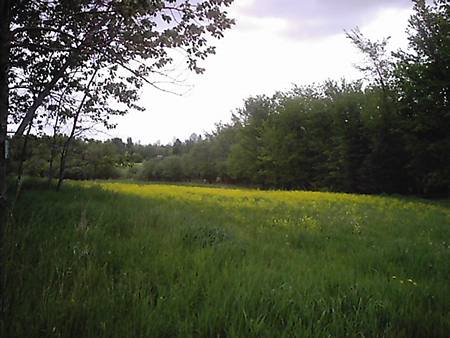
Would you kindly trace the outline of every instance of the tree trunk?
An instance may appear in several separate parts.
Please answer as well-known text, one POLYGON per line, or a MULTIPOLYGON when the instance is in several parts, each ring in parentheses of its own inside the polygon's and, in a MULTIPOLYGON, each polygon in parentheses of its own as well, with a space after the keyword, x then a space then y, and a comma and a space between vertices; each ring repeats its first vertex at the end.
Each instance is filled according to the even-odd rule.
POLYGON ((32 120, 29 125, 28 130, 24 138, 20 157, 20 161, 17 173, 17 180, 16 187, 17 191, 16 194, 18 194, 20 189, 22 179, 23 171, 23 165, 25 160, 27 147, 30 133, 31 132, 32 124, 32 120))
POLYGON ((9 103, 8 75, 10 52, 10 0, 0 0, 0 312, 3 313, 6 303, 4 296, 5 296, 6 277, 4 259, 4 234, 8 215, 7 200, 7 184, 6 179, 7 171, 6 167, 7 161, 6 156, 7 126, 9 103))
POLYGON ((87 35, 77 48, 73 49, 67 57, 64 63, 61 67, 52 78, 45 86, 44 88, 35 99, 33 103, 28 110, 25 115, 15 133, 15 136, 22 136, 26 128, 31 121, 34 117, 37 110, 42 104, 46 97, 50 94, 52 90, 59 81, 59 80, 65 76, 66 70, 70 67, 75 65, 77 61, 77 58, 83 45, 95 34, 95 31, 90 31, 87 35))
POLYGON ((10 41, 10 0, 0 0, 0 211, 1 215, 6 208, 6 150, 7 130, 8 108, 9 104, 8 73, 9 63, 10 41))
POLYGON ((47 178, 48 176, 48 185, 50 186, 52 182, 53 178, 53 166, 54 160, 56 153, 56 143, 57 133, 58 129, 59 115, 57 115, 53 129, 53 134, 51 146, 50 151, 49 166, 48 173, 47 178))
POLYGON ((88 96, 89 90, 96 76, 98 70, 97 68, 94 72, 85 89, 85 92, 82 100, 80 104, 74 117, 74 120, 71 132, 68 138, 64 144, 60 159, 59 177, 56 189, 58 191, 60 190, 64 177, 64 175, 66 160, 70 144, 75 135, 75 133, 79 117, 83 108, 85 102, 88 96))
POLYGON ((26 114, 15 133, 15 136, 22 136, 26 128, 31 122, 34 117, 37 110, 42 104, 45 98, 49 95, 56 84, 64 75, 68 67, 72 64, 75 53, 71 53, 68 58, 59 71, 55 74, 51 80, 44 88, 42 92, 41 91, 28 110, 26 114))
MULTIPOLYGON (((55 190, 59 191, 63 182, 65 169, 66 159, 71 140, 72 140, 73 136, 69 136, 65 143, 61 152, 60 159, 59 172, 57 185, 55 190)), ((74 124, 73 129, 75 129, 76 125, 76 121, 74 121, 74 124)))

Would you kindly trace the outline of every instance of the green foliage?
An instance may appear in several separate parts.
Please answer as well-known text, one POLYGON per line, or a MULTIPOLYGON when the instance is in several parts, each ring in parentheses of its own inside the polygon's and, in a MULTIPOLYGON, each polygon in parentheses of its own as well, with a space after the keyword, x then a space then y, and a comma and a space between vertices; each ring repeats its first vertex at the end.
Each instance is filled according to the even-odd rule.
POLYGON ((20 136, 33 120, 41 128, 46 120, 61 116, 63 124, 73 115, 78 98, 84 91, 87 97, 83 107, 84 122, 102 123, 109 127, 111 115, 123 115, 130 109, 143 109, 136 104, 139 90, 145 83, 161 89, 157 84, 161 79, 174 81, 166 67, 174 62, 169 51, 175 49, 183 50, 188 69, 201 74, 204 70, 199 63, 216 51, 210 44, 210 38, 223 38, 223 33, 235 23, 227 15, 225 8, 231 5, 232 0, 175 1, 143 1, 80 0, 68 1, 59 0, 38 2, 13 1, 9 4, 11 13, 10 21, 5 17, 1 17, 10 25, 11 52, 8 56, 10 65, 8 74, 11 84, 9 114, 12 121, 19 124, 16 134, 20 136), (111 105, 112 100, 116 101, 117 105, 111 105))
POLYGON ((229 162, 230 176, 248 183, 263 183, 263 174, 262 151, 262 135, 265 122, 269 117, 273 111, 273 100, 265 96, 260 96, 247 99, 243 109, 238 111, 236 117, 239 125, 242 126, 237 135, 237 144, 231 148, 229 162))
POLYGON ((450 5, 448 1, 438 0, 432 5, 428 5, 422 0, 416 0, 414 8, 416 13, 411 17, 409 28, 410 51, 398 53, 399 61, 397 67, 397 83, 399 95, 399 110, 402 117, 402 128, 410 155, 408 166, 415 180, 415 189, 424 192, 448 192, 450 188, 450 158, 449 154, 450 144, 450 49, 450 5))

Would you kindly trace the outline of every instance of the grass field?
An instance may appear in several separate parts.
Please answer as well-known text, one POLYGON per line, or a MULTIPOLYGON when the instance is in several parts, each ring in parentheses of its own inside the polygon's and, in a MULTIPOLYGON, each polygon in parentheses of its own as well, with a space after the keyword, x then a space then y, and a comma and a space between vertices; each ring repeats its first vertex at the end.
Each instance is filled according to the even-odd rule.
POLYGON ((23 192, 15 208, 14 216, 5 233, 6 281, 6 308, 2 319, 0 336, 5 337, 448 337, 450 332, 450 209, 445 204, 409 199, 324 193, 264 191, 164 185, 144 185, 117 183, 68 183, 60 193, 35 186, 23 192))

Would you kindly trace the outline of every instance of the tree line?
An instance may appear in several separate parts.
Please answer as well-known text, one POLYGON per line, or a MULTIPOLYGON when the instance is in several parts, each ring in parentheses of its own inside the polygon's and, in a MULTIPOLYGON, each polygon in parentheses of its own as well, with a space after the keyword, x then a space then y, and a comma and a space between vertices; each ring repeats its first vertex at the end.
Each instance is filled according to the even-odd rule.
MULTIPOLYGON (((253 185, 265 188, 304 189, 367 193, 448 194, 450 185, 450 118, 449 99, 450 77, 450 6, 447 1, 439 0, 430 5, 421 0, 414 2, 414 12, 409 21, 409 48, 392 53, 387 52, 388 39, 373 41, 365 38, 357 28, 346 34, 365 59, 357 66, 366 77, 360 81, 328 81, 320 85, 295 86, 289 90, 269 96, 250 97, 233 115, 230 123, 217 125, 215 130, 203 136, 194 135, 186 141, 177 140, 169 145, 142 145, 133 143, 129 138, 125 144, 119 139, 103 141, 75 139, 65 165, 63 161, 64 144, 71 135, 32 137, 23 157, 25 174, 53 177, 82 179, 123 177, 150 180, 195 180, 253 185), (53 164, 52 150, 59 154, 60 163, 53 164), (61 172, 61 166, 68 167, 61 172)), ((19 148, 23 146, 23 140, 16 143, 11 170, 19 170, 21 160, 19 148)))

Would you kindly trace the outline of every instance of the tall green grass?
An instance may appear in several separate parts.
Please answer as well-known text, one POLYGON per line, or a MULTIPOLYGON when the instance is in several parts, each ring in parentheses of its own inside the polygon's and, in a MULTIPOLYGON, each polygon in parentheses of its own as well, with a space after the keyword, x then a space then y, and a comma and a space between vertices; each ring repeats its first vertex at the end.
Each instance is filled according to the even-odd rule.
POLYGON ((71 183, 58 193, 37 187, 24 191, 15 207, 14 216, 6 231, 6 305, 1 324, 1 337, 448 337, 450 330, 450 210, 441 204, 423 203, 418 200, 336 194, 295 192, 262 192, 250 190, 200 188, 160 185, 104 184, 87 184, 71 183))

